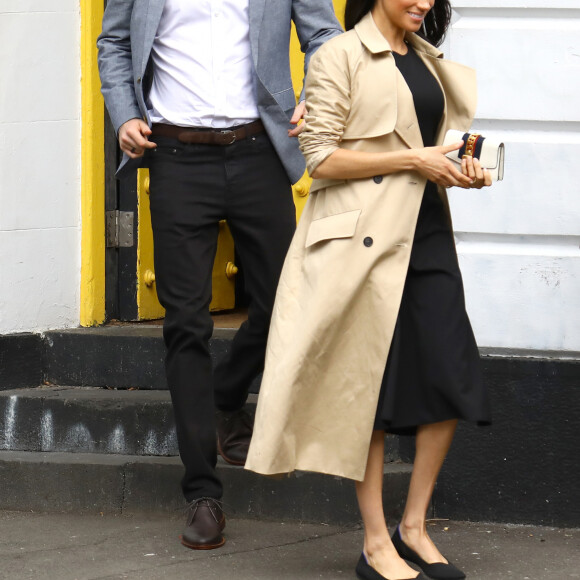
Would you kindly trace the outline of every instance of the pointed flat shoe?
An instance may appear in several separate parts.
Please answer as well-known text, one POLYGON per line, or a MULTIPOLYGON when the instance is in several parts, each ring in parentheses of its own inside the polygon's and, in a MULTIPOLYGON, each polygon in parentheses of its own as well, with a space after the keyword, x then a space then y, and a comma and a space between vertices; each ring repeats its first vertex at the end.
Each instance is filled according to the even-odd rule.
MULTIPOLYGON (((359 580, 389 580, 374 569, 368 562, 364 553, 362 553, 356 567, 356 575, 359 580)), ((413 578, 405 579, 403 580, 430 580, 420 572, 418 575, 413 578)))
POLYGON ((392 542, 400 557, 419 566, 424 573, 432 580, 461 580, 466 578, 466 574, 450 563, 434 563, 430 564, 424 561, 417 553, 404 543, 401 537, 399 528, 398 526, 392 537, 392 542))

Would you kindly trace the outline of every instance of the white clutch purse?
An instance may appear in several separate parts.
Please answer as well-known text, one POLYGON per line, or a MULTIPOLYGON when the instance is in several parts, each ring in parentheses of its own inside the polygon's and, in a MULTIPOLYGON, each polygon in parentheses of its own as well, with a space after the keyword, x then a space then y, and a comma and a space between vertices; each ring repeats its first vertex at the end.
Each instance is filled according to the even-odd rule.
POLYGON ((466 155, 476 158, 480 161, 482 167, 489 170, 493 181, 498 181, 503 179, 504 171, 504 144, 500 142, 490 140, 482 135, 475 133, 467 133, 457 130, 448 130, 444 140, 443 145, 449 145, 462 140, 465 144, 458 150, 446 154, 446 156, 460 167, 463 156, 466 155))

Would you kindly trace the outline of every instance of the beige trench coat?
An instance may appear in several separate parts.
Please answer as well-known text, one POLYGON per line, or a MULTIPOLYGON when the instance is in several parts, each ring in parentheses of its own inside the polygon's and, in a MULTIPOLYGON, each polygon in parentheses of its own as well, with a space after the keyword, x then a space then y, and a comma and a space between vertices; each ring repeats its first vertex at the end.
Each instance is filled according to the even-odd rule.
MULTIPOLYGON (((419 173, 410 171, 371 178, 340 181, 315 180, 285 263, 276 298, 255 425, 246 468, 266 475, 305 470, 326 473, 358 480, 363 480, 381 383, 402 296, 417 218, 426 181, 419 173)), ((390 47, 368 13, 353 30, 327 42, 311 60, 306 87, 308 117, 300 142, 310 173, 338 147, 367 151, 384 151, 423 147, 411 93, 395 65, 390 47)), ((441 53, 412 33, 408 39, 440 84, 445 96, 445 109, 437 140, 440 144, 447 129, 469 130, 475 111, 475 74, 471 69, 442 59, 441 53)), ((440 192, 447 204, 445 190, 440 192)))

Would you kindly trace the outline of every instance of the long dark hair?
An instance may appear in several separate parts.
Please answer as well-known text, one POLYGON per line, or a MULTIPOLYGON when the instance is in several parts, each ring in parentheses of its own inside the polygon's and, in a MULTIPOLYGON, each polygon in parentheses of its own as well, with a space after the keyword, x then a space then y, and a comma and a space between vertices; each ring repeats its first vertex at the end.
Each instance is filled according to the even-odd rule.
MULTIPOLYGON (((416 33, 420 36, 435 46, 439 46, 442 42, 445 36, 451 20, 452 12, 451 4, 449 0, 435 0, 435 4, 425 18, 423 27, 416 33)), ((345 8, 345 29, 350 31, 373 7, 376 0, 347 0, 345 8)))

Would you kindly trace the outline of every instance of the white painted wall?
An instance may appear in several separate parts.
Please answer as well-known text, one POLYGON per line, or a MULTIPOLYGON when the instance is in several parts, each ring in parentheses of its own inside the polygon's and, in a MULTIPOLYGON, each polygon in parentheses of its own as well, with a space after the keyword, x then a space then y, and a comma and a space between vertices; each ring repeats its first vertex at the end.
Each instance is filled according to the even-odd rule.
MULTIPOLYGON (((474 128, 505 141, 507 149, 506 180, 486 191, 449 190, 469 311, 480 346, 580 351, 580 189, 577 169, 580 145, 580 0, 453 0, 457 18, 444 49, 448 58, 476 67, 479 80, 479 106, 474 128)), ((80 131, 79 0, 0 0, 0 224, 0 334, 79 325, 80 223, 80 131)))
POLYGON ((80 19, 78 0, 0 0, 0 334, 77 326, 79 322, 80 244, 80 19))
POLYGON ((448 58, 473 66, 478 71, 479 103, 474 128, 487 135, 501 138, 506 144, 506 175, 504 181, 485 191, 449 190, 469 313, 480 346, 580 351, 580 144, 580 0, 453 0, 456 19, 443 51, 448 58))

